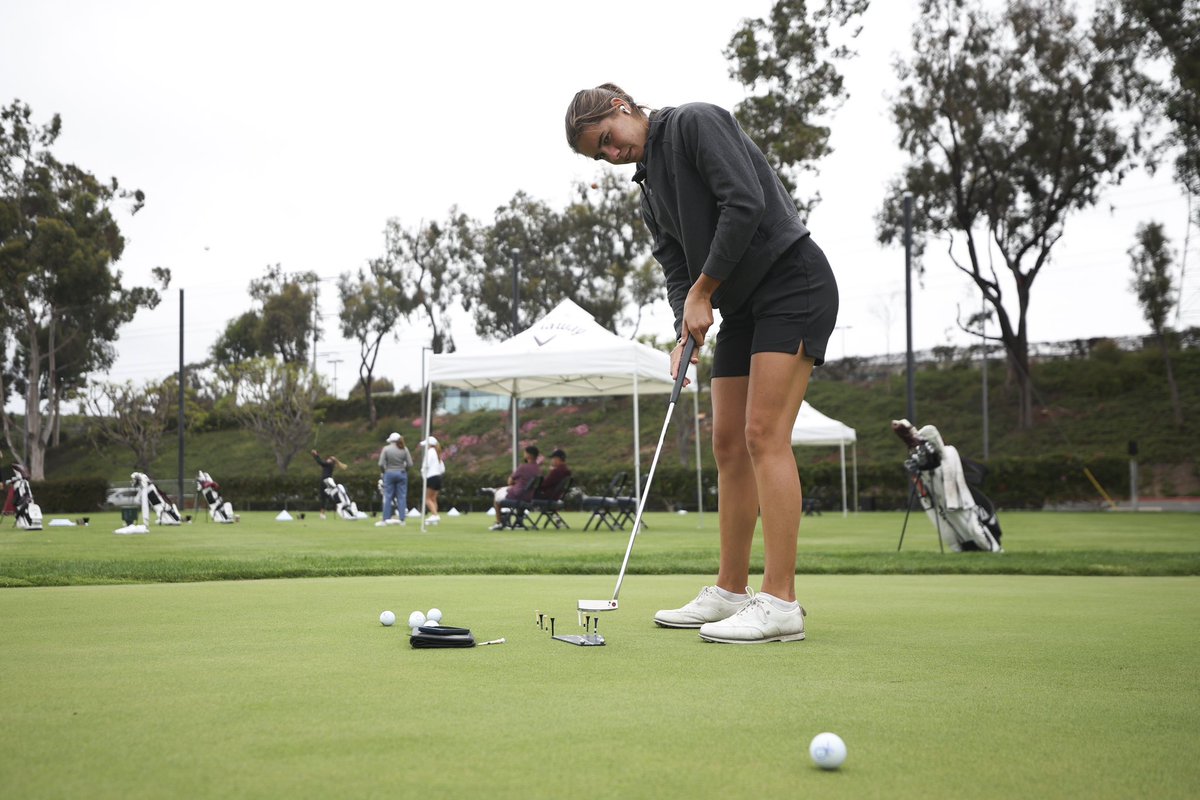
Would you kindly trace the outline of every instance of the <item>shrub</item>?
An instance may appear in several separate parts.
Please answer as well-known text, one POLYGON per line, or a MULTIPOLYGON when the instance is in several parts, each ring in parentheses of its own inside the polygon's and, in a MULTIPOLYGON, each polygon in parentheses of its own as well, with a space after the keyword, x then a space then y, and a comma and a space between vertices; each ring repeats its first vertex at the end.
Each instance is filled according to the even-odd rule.
POLYGON ((52 480, 31 482, 31 488, 36 503, 42 508, 44 513, 88 513, 104 509, 109 483, 103 478, 80 478, 66 480, 52 480))

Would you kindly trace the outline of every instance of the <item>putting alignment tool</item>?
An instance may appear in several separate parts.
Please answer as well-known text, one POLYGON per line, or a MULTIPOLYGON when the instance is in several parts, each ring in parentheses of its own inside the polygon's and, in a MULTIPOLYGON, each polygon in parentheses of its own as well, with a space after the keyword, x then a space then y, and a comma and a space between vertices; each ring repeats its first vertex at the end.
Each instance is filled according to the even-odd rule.
POLYGON ((618 597, 636 538, 639 532, 646 502, 660 456, 667 430, 680 394, 692 356, 696 346, 696 340, 689 334, 684 346, 666 415, 645 485, 642 491, 627 547, 611 600, 578 600, 577 611, 593 613, 618 609, 618 597))

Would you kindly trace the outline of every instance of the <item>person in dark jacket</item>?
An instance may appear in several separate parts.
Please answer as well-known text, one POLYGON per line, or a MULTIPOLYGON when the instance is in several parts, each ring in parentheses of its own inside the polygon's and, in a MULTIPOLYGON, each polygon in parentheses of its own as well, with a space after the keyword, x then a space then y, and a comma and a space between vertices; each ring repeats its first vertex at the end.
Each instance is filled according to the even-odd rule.
POLYGON ((681 608, 658 611, 654 619, 662 627, 698 628, 703 640, 733 643, 803 640, 805 612, 795 597, 795 565, 803 498, 789 437, 814 367, 822 364, 838 311, 837 283, 826 259, 799 218, 795 204, 763 154, 727 110, 702 102, 654 110, 637 104, 621 87, 606 84, 576 93, 565 117, 570 148, 587 157, 636 168, 632 179, 642 188, 642 216, 653 237, 653 254, 662 266, 679 342, 670 355, 672 377, 680 370, 683 344, 689 336, 702 346, 719 309, 722 319, 713 354, 714 455, 717 461, 721 547, 718 580, 681 608), (760 512, 763 520, 765 565, 761 591, 756 594, 747 586, 752 539, 760 512))
POLYGON ((326 519, 327 505, 334 503, 327 492, 327 485, 325 481, 333 476, 335 468, 345 469, 346 465, 333 455, 321 456, 316 449, 309 451, 317 464, 321 467, 322 473, 318 491, 320 511, 320 519, 326 519))

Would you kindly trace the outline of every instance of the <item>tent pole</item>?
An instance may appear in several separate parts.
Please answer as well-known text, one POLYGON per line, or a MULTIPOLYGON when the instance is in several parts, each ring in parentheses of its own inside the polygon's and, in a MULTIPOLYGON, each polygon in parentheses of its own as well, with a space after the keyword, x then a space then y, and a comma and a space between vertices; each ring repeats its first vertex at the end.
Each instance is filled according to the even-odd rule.
POLYGON ((852 445, 853 479, 853 496, 855 512, 858 513, 859 509, 858 484, 857 461, 857 446, 856 441, 852 445))
POLYGON ((843 514, 844 518, 848 516, 847 505, 847 488, 846 477, 845 454, 845 443, 843 439, 839 444, 841 460, 841 487, 843 514))
POLYGON ((517 467, 518 459, 517 451, 519 442, 518 437, 518 398, 516 381, 514 380, 511 391, 511 407, 512 429, 512 470, 515 471, 517 467))
POLYGON ((634 437, 633 448, 635 475, 634 496, 638 498, 640 503, 641 494, 640 471, 640 422, 639 383, 636 364, 635 362, 633 380, 634 392, 633 408, 634 420, 634 437))
POLYGON ((696 457, 697 493, 698 515, 699 513, 698 527, 703 528, 703 515, 704 511, 701 458, 700 429, 698 416, 699 402, 699 383, 697 370, 697 381, 693 395, 694 399, 694 433, 696 457))
MULTIPOLYGON (((426 386, 425 408, 426 412, 424 416, 424 435, 423 440, 427 441, 431 434, 432 390, 432 382, 428 382, 426 386)), ((421 530, 424 534, 426 530, 426 513, 427 477, 422 468, 421 519, 421 530)), ((422 355, 423 361, 426 357, 424 349, 422 355)), ((423 454, 422 467, 424 460, 424 452, 423 454)))

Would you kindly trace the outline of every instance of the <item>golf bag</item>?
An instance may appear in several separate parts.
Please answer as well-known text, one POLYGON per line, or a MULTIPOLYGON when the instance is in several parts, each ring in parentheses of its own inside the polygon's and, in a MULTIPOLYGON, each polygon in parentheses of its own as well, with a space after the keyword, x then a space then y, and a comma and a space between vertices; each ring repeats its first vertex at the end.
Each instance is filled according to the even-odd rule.
POLYGON ((156 515, 156 522, 160 525, 181 525, 181 517, 177 507, 168 496, 161 492, 146 473, 134 472, 131 476, 132 485, 140 490, 144 515, 149 516, 148 510, 153 510, 156 515))
POLYGON ((14 476, 5 482, 13 489, 13 503, 16 527, 25 530, 43 530, 43 516, 39 505, 35 503, 28 478, 28 474, 22 465, 13 464, 14 476))
POLYGON ((349 520, 365 519, 368 515, 358 510, 357 505, 351 499, 343 484, 337 483, 331 477, 324 480, 326 496, 335 504, 337 516, 349 520))
POLYGON ((234 516, 231 504, 223 499, 219 492, 219 484, 213 480, 210 474, 201 470, 197 475, 196 483, 197 493, 203 497, 212 520, 219 523, 226 524, 234 522, 234 516))
MULTIPOLYGON (((963 460, 954 446, 945 445, 939 432, 933 425, 926 425, 918 431, 908 420, 896 420, 891 423, 893 429, 909 448, 909 455, 904 464, 922 507, 937 531, 943 545, 955 552, 973 551, 1002 552, 1000 541, 1002 532, 992 502, 976 487, 969 486, 963 460)), ((981 469, 972 463, 972 475, 982 479, 981 469)))

